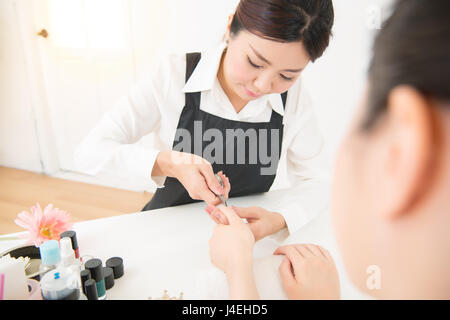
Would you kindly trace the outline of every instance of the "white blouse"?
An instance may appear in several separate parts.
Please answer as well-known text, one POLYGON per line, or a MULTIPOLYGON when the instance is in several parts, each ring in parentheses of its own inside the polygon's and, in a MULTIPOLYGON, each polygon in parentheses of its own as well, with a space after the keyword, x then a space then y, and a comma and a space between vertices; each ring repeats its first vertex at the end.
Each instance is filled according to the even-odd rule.
POLYGON ((162 188, 166 177, 150 177, 157 156, 160 151, 172 149, 174 139, 180 115, 185 104, 185 92, 201 92, 201 110, 227 119, 245 122, 270 122, 272 110, 283 116, 284 131, 283 136, 283 143, 277 177, 283 162, 291 186, 284 194, 278 205, 265 209, 278 212, 284 216, 288 229, 291 234, 307 223, 325 208, 323 185, 320 181, 318 172, 314 168, 315 160, 322 149, 323 142, 309 96, 301 86, 301 76, 289 91, 285 111, 280 94, 270 94, 249 102, 238 114, 218 82, 217 75, 219 64, 227 43, 223 42, 203 52, 201 60, 188 82, 185 84, 186 58, 185 54, 174 54, 163 57, 153 72, 138 82, 102 119, 75 150, 75 165, 79 171, 91 175, 98 174, 102 169, 114 170, 131 177, 147 177, 155 188, 162 188), (142 137, 153 132, 155 136, 155 143, 153 148, 136 144, 142 137))

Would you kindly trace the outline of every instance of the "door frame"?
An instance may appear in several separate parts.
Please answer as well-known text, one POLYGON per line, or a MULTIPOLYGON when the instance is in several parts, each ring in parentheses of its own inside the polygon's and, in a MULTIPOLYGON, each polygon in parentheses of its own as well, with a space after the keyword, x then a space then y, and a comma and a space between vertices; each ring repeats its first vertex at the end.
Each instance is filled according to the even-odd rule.
MULTIPOLYGON (((30 91, 29 93, 38 144, 38 148, 41 161, 42 173, 49 175, 55 174, 60 168, 52 120, 51 117, 42 58, 40 53, 45 51, 39 50, 46 38, 36 35, 47 26, 38 26, 35 19, 36 15, 35 12, 37 4, 35 0, 14 0, 13 4, 17 21, 17 26, 20 36, 20 41, 22 45, 30 91)), ((46 1, 41 1, 42 5, 46 1)))

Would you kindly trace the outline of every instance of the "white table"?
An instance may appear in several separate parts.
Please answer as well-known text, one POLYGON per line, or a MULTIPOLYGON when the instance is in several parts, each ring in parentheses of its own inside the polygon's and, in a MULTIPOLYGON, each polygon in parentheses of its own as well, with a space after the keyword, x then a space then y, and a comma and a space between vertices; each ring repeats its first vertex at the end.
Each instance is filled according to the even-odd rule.
MULTIPOLYGON (((101 259, 104 263, 109 257, 118 256, 124 259, 125 275, 115 281, 115 286, 107 292, 108 299, 137 299, 160 298, 166 289, 170 296, 178 296, 182 291, 185 299, 227 299, 228 289, 223 273, 210 264, 208 242, 215 224, 204 211, 205 203, 198 203, 188 205, 95 220, 75 224, 74 229, 77 233, 80 255, 90 255, 101 259)), ((271 238, 266 238, 258 242, 255 247, 255 272, 256 282, 262 299, 286 299, 277 269, 283 257, 273 255, 273 251, 282 244, 303 243, 312 243, 321 245, 328 249, 335 259, 341 278, 342 298, 347 299, 366 299, 366 296, 356 291, 349 282, 343 269, 332 232, 329 213, 325 212, 309 224, 282 242, 278 242, 271 238)), ((281 190, 259 195, 230 199, 229 204, 237 206, 264 206, 278 200, 281 190)), ((0 253, 18 245, 22 241, 0 241, 0 253)))

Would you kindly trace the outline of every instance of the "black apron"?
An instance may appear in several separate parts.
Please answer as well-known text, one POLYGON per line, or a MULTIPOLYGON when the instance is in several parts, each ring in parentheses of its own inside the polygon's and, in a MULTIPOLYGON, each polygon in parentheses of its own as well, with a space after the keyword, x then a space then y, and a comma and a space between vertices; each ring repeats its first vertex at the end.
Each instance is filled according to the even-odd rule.
MULTIPOLYGON (((195 130, 199 130, 200 122, 202 132, 212 128, 220 130, 222 136, 226 138, 226 131, 241 129, 245 132, 249 130, 256 132, 257 146, 251 145, 245 140, 235 138, 233 143, 229 140, 223 141, 223 160, 216 163, 204 156, 212 165, 214 173, 222 171, 229 178, 231 186, 229 198, 267 192, 273 184, 279 160, 279 156, 274 164, 262 163, 258 155, 256 162, 254 157, 250 158, 250 151, 254 153, 256 149, 259 156, 261 145, 265 148, 267 157, 269 157, 271 150, 272 129, 278 130, 278 141, 274 141, 278 147, 278 155, 281 154, 283 133, 283 116, 272 110, 270 122, 258 123, 250 123, 224 119, 200 110, 201 91, 194 93, 186 93, 185 107, 182 111, 177 129, 184 129, 190 132, 192 149, 199 149, 190 151, 176 149, 180 141, 174 139, 173 150, 191 153, 203 157, 204 149, 212 142, 208 141, 194 141, 195 130), (227 161, 226 150, 230 151, 234 146, 234 161, 227 161), (245 161, 238 160, 238 151, 245 150, 245 161), (274 174, 261 174, 261 169, 270 167, 276 170, 269 170, 274 174), (195 143, 201 143, 202 148, 194 148, 195 143)), ((176 178, 167 177, 163 188, 158 188, 150 202, 141 211, 145 211, 197 202, 200 200, 193 200, 184 187, 176 178)), ((201 53, 187 53, 186 58, 186 82, 188 81, 201 58, 201 53)), ((287 97, 287 92, 282 94, 283 108, 285 108, 287 97)), ((210 153, 214 158, 215 152, 210 153)), ((263 162, 268 162, 266 158, 263 162)))

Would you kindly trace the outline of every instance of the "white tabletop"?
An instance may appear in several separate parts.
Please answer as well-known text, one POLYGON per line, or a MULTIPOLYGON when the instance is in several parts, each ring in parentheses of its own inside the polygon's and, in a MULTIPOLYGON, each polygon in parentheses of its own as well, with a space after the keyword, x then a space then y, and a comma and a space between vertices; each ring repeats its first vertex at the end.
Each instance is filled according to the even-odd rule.
MULTIPOLYGON (((208 242, 215 224, 204 211, 205 203, 198 203, 188 205, 163 209, 83 222, 74 225, 74 229, 77 233, 80 255, 90 255, 101 259, 104 263, 108 258, 116 256, 122 257, 124 261, 125 274, 121 279, 116 279, 114 287, 106 292, 109 299, 155 299, 161 297, 166 289, 170 296, 178 296, 182 292, 185 299, 227 299, 228 289, 223 273, 210 264, 208 242)), ((368 297, 356 291, 347 278, 333 237, 329 212, 325 212, 310 223, 280 243, 269 236, 255 244, 255 278, 262 299, 286 299, 277 270, 282 258, 273 255, 273 251, 282 244, 303 243, 319 244, 328 249, 336 261, 341 280, 342 299, 364 299, 368 297)), ((263 206, 279 199, 279 190, 260 195, 231 199, 228 205, 243 206, 263 206)), ((0 241, 0 253, 18 245, 22 241, 0 241)))

